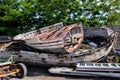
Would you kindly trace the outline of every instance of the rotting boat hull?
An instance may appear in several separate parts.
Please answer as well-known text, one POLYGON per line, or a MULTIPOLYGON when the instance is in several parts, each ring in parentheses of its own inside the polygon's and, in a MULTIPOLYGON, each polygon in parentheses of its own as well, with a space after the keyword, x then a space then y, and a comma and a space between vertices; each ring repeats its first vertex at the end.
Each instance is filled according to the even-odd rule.
POLYGON ((3 58, 6 58, 4 57, 8 56, 9 53, 12 53, 14 55, 15 61, 28 63, 29 64, 41 65, 45 65, 56 66, 54 65, 61 66, 72 66, 78 62, 82 62, 80 61, 85 62, 83 61, 88 62, 93 62, 98 60, 108 55, 110 51, 114 45, 115 44, 114 42, 106 49, 107 48, 103 48, 99 50, 95 49, 97 50, 93 53, 91 55, 90 53, 86 54, 82 54, 78 56, 75 56, 73 55, 78 53, 76 52, 72 54, 66 55, 60 55, 45 53, 28 52, 27 51, 13 52, 1 52, 0 56, 3 58))
POLYGON ((70 53, 74 52, 75 48, 76 50, 77 48, 83 40, 83 30, 81 25, 80 23, 78 24, 74 24, 66 26, 61 26, 61 24, 58 28, 58 26, 54 26, 54 25, 46 27, 45 29, 41 29, 30 32, 24 34, 18 35, 15 37, 13 38, 16 40, 21 40, 25 41, 25 44, 32 47, 37 49, 43 51, 51 53, 70 53), (53 29, 51 29, 49 28, 53 27, 53 29))
MULTIPOLYGON (((30 49, 30 50, 21 49, 17 51, 12 50, 12 51, 8 49, 11 52, 1 52, 0 57, 3 58, 7 57, 9 53, 15 54, 14 55, 15 61, 28 63, 29 64, 41 65, 45 65, 49 66, 47 65, 53 66, 57 65, 58 66, 72 66, 72 65, 77 63, 78 62, 94 62, 100 60, 102 58, 107 56, 114 47, 116 43, 117 39, 117 33, 112 31, 111 29, 105 28, 97 28, 91 29, 92 28, 83 31, 85 31, 84 37, 84 41, 81 44, 73 53, 67 54, 61 54, 63 53, 59 54, 53 53, 48 52, 50 53, 40 52, 34 51, 30 49)), ((27 47, 22 47, 25 48, 27 47)))

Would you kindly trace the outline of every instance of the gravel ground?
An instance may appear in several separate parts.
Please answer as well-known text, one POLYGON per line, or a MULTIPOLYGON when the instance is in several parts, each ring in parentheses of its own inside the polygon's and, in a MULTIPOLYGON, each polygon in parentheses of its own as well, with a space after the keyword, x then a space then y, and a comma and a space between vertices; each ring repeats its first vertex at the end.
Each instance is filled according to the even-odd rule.
POLYGON ((37 66, 33 66, 27 65, 28 71, 28 73, 26 77, 22 79, 14 78, 10 78, 10 80, 120 80, 120 79, 109 78, 105 78, 91 77, 86 77, 72 76, 56 75, 51 74, 48 72, 48 68, 46 67, 37 66))

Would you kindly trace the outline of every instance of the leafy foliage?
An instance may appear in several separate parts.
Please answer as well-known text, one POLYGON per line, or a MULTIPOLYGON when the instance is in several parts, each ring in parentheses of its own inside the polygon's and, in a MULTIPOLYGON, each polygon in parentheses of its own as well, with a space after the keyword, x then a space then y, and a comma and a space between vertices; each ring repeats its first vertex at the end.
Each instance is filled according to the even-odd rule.
POLYGON ((120 24, 120 0, 0 0, 0 35, 14 35, 27 31, 42 27, 46 26, 59 22, 64 22, 65 24, 65 25, 77 22, 82 22, 84 26, 100 26, 104 25, 111 26, 119 26, 120 24))

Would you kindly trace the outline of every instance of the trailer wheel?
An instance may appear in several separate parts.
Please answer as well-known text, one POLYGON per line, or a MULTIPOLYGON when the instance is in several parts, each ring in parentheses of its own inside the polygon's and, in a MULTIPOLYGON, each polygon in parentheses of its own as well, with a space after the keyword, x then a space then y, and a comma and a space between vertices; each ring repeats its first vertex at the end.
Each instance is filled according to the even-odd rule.
POLYGON ((22 63, 18 63, 17 65, 17 69, 20 69, 20 72, 16 73, 16 77, 18 78, 22 78, 26 76, 27 74, 27 67, 22 63))

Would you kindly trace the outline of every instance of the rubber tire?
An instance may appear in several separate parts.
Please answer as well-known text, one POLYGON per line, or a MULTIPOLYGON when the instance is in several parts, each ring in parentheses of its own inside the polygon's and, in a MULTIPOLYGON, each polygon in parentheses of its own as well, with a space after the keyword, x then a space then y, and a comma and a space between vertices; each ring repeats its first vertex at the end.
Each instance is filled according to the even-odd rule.
POLYGON ((20 72, 16 73, 16 77, 19 78, 24 78, 27 74, 27 67, 22 63, 18 63, 17 66, 18 69, 20 69, 20 72))

